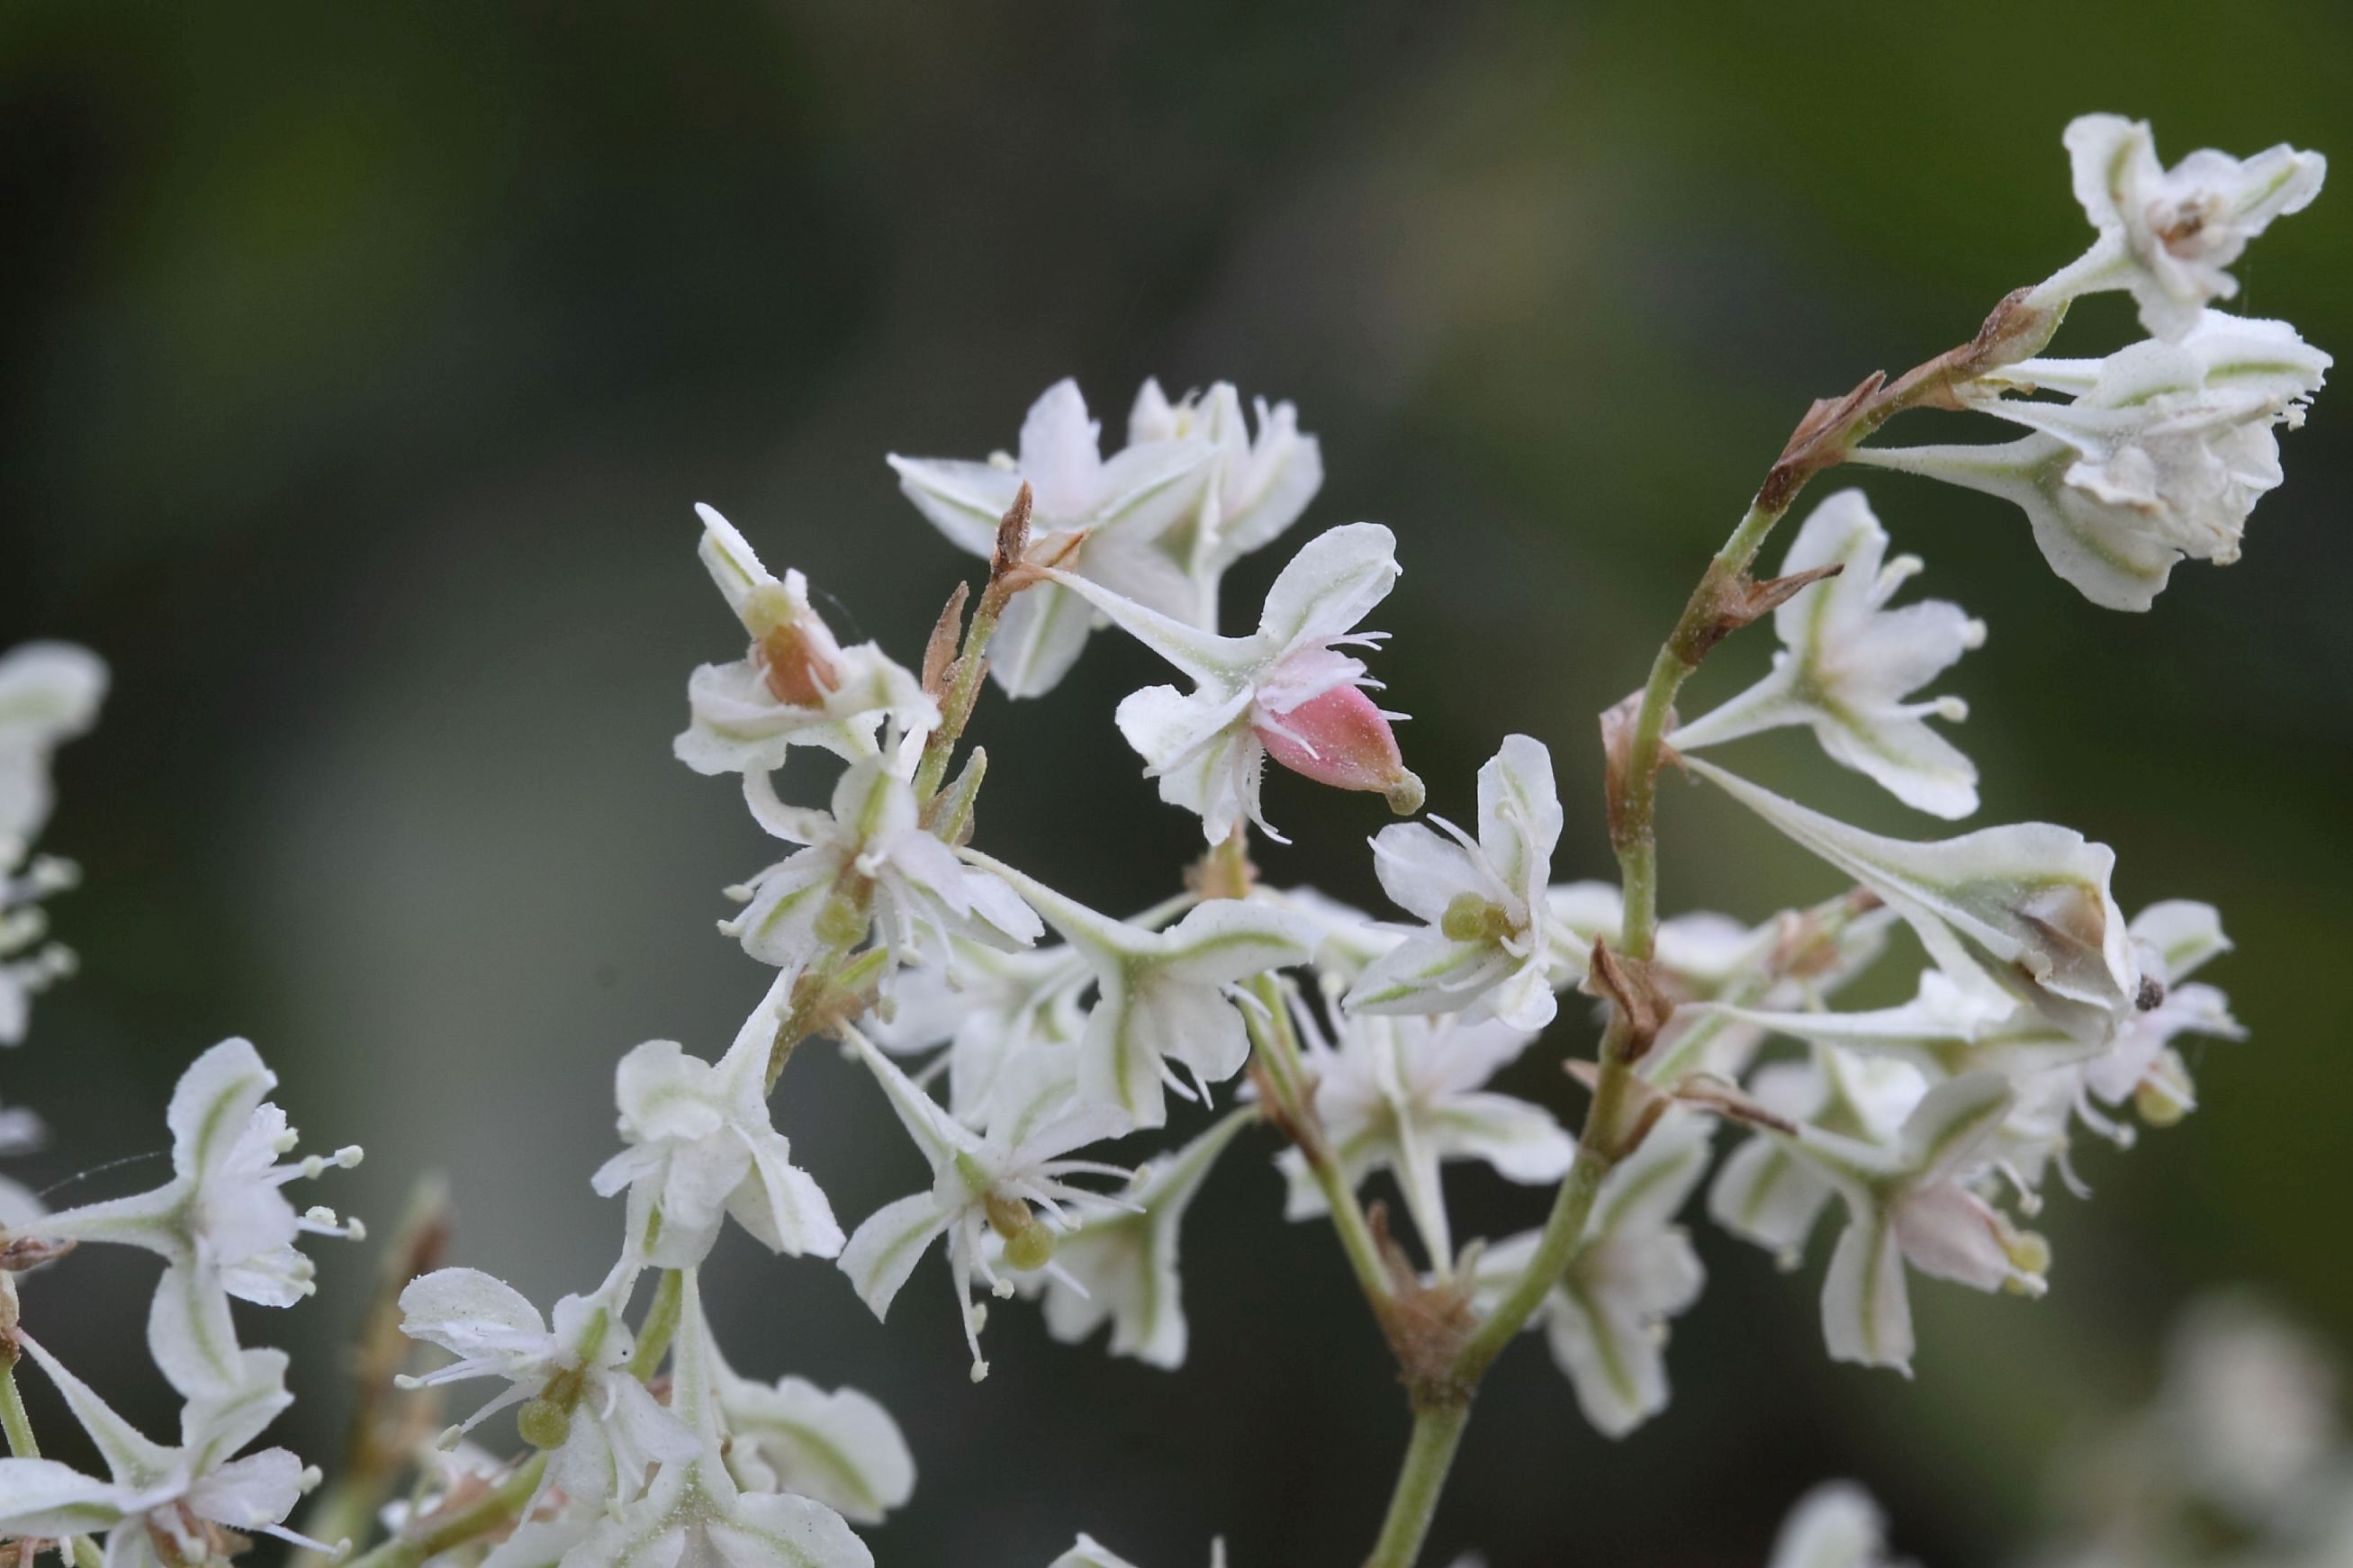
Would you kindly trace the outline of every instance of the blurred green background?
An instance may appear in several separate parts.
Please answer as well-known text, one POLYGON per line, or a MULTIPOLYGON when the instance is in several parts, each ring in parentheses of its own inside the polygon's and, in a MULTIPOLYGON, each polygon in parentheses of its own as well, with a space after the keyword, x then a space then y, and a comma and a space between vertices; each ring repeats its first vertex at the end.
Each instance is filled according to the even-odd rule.
MULTIPOLYGON (((1467 812, 1472 769, 1514 728, 1553 744, 1571 814, 1559 874, 1604 871, 1592 715, 1622 694, 1806 401, 1933 353, 2086 241, 2057 138, 2083 109, 2153 116, 2162 149, 2353 148, 2353 9, 2306 5, 1646 6, 696 4, 7 6, 0 18, 0 640, 67 635, 105 651, 118 680, 99 732, 66 751, 51 847, 88 873, 53 909, 85 972, 43 1005, 6 1086, 55 1125, 37 1181, 162 1143, 162 1101, 185 1059, 230 1032, 259 1040, 315 1143, 365 1142, 368 1165, 315 1194, 387 1225, 419 1171, 446 1172, 460 1204, 459 1251, 545 1301, 603 1271, 619 1219, 585 1184, 612 1144, 611 1062, 648 1036, 720 1050, 767 976, 713 930, 722 887, 772 858, 730 789, 671 762, 687 670, 738 641, 692 554, 700 499, 839 598, 836 625, 913 654, 962 560, 901 501, 881 457, 1009 446, 1030 398, 1075 373, 1114 432, 1141 377, 1296 398, 1331 473, 1306 529, 1370 516, 1396 528, 1405 567, 1379 663, 1438 811, 1467 812)), ((2151 616, 2100 613, 2047 574, 2015 513, 1894 477, 1868 483, 1883 519, 1993 634, 1956 674, 1992 820, 2056 817, 2117 846, 2126 908, 2181 894, 2219 902, 2240 950, 2216 969, 2254 1039, 2200 1054, 2202 1111, 2127 1157, 2087 1150, 2095 1202, 2054 1204, 2055 1296, 2039 1307, 1925 1286, 1917 1381, 1829 1366, 1814 1327, 1814 1280, 1706 1233, 1712 1291, 1674 1335, 1675 1407, 1622 1446, 1595 1439, 1532 1340, 1489 1385, 1436 1540, 1508 1567, 1759 1563, 1783 1507, 1818 1476, 1854 1474, 1891 1504, 1900 1546, 1944 1566, 2002 1561, 2037 1529, 2052 1457, 2149 1387, 2162 1327, 2205 1284, 2253 1279, 2343 1344, 2353 1335, 2345 1160, 2349 657, 2342 508, 2353 444, 2326 394, 2232 569, 2185 566, 2151 616)), ((1179 1378, 1048 1343, 1028 1308, 995 1315, 990 1382, 969 1387, 941 1268, 926 1265, 883 1330, 832 1269, 727 1243, 710 1287, 738 1367, 866 1386, 901 1417, 922 1466, 915 1504, 871 1539, 884 1563, 1043 1563, 1082 1527, 1155 1568, 1195 1563, 1222 1530, 1238 1568, 1354 1563, 1369 1541, 1406 1418, 1328 1235, 1284 1225, 1263 1142, 1227 1161, 1189 1223, 1193 1361, 1179 1378)), ((1122 908, 1158 898, 1198 842, 1115 737, 1109 709, 1154 666, 1109 636, 1049 702, 986 705, 983 843, 1084 897, 1122 908)), ((871 1087, 820 1052, 789 1076, 778 1119, 850 1222, 921 1175, 871 1087)), ((1669 902, 1758 915, 1835 883, 1722 802, 1670 786, 1663 845, 1669 902)), ((2353 347, 2353 199, 2335 191, 2258 243, 2241 305, 2353 347)), ((30 1290, 28 1319, 159 1429, 169 1409, 140 1363, 105 1364, 144 1311, 146 1262, 89 1256, 30 1290)), ((323 1244, 321 1300, 250 1330, 296 1347, 304 1400, 281 1428, 308 1457, 332 1459, 344 1406, 334 1346, 360 1313, 369 1256, 323 1244)), ((1268 804, 1298 845, 1261 856, 1269 874, 1376 904, 1362 843, 1381 807, 1280 778, 1268 804)), ((1930 830, 1789 735, 1744 746, 1739 766, 1877 827, 1930 830)), ((1498 1230, 1533 1223, 1543 1198, 1464 1178, 1464 1204, 1498 1230)), ((1514 1084, 1573 1110, 1552 1061, 1584 1043, 1572 1016, 1514 1084)), ((2061 348, 2098 353, 2128 333, 2125 306, 2083 308, 2061 348)), ((1728 693, 1768 650, 1735 643, 1692 702, 1728 693)), ((1248 567, 1229 599, 1250 603, 1283 550, 1248 567)))

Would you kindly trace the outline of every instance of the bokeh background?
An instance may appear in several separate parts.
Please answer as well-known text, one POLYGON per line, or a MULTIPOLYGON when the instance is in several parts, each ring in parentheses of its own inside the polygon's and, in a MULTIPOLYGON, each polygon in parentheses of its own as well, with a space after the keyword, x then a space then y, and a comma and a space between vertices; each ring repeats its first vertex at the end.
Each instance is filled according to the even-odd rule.
MULTIPOLYGON (((2083 244, 2058 133, 2091 107, 2155 117, 2163 148, 2353 147, 2353 10, 2304 4, 1899 7, 1422 4, 854 6, 700 0, 669 6, 7 6, 0 30, 0 639, 68 635, 105 651, 118 676, 100 731, 65 752, 51 847, 88 872, 54 911, 85 972, 44 1004, 6 1085, 55 1124, 37 1181, 162 1143, 160 1106, 185 1059, 231 1032, 260 1041, 318 1143, 365 1142, 369 1163, 316 1194, 387 1224, 419 1172, 443 1172, 459 1202, 458 1253, 546 1300, 601 1273, 619 1220, 585 1185, 611 1144, 610 1064, 649 1036, 721 1049, 766 976, 713 930, 722 887, 771 858, 729 789, 670 760, 688 669, 737 642, 692 553, 700 499, 838 597, 837 622, 912 655, 962 560, 897 495, 882 454, 983 455, 1052 379, 1075 373, 1115 433, 1143 376, 1296 398, 1331 474, 1306 527, 1375 517, 1402 540, 1382 666, 1438 810, 1466 811, 1472 770, 1512 728, 1554 745, 1571 814, 1558 871, 1604 871, 1592 715, 1621 695, 1806 400, 1933 353, 2083 244)), ((1786 1503, 1818 1476, 1857 1475, 1891 1504, 1900 1545, 1940 1565, 2003 1562, 2040 1527, 2056 1456, 2149 1388, 2165 1324, 2203 1286, 2253 1279, 2342 1344, 2353 1332, 2345 1158, 2349 667, 2344 403, 2324 394, 2235 568, 2185 567, 2150 616, 2100 613, 2044 571, 2016 514, 1895 477, 1867 485, 1892 530, 1994 634, 1957 674, 1991 819, 2055 817, 2116 845, 2126 907, 2177 894, 2220 902, 2240 950, 2217 969, 2254 1039, 2200 1054, 2201 1112, 2132 1154, 2086 1153, 2096 1201, 2055 1205, 2056 1294, 2040 1306, 1925 1287, 1917 1380, 1831 1367, 1814 1330, 1814 1281, 1708 1234, 1711 1294, 1674 1332, 1675 1407, 1624 1445, 1597 1440, 1532 1340, 1490 1384, 1436 1537, 1507 1567, 1758 1563, 1786 1503)), ((710 1273, 739 1366, 868 1387, 900 1415, 923 1469, 915 1503, 872 1539, 884 1563, 1042 1563, 1084 1527, 1145 1564, 1193 1564, 1222 1530, 1239 1565, 1351 1564, 1368 1544, 1406 1419, 1328 1236, 1284 1225, 1262 1143, 1221 1168, 1187 1233, 1194 1358, 1180 1378, 1049 1343, 1026 1308, 996 1314, 991 1381, 973 1389, 938 1266, 920 1272, 884 1331, 831 1268, 728 1245, 710 1273)), ((1109 711, 1153 666, 1109 636, 1047 703, 985 706, 984 842, 1086 898, 1120 908, 1156 899, 1198 844, 1116 739, 1109 711)), ((778 1117, 851 1222, 920 1176, 872 1088, 820 1051, 794 1064, 778 1117)), ((1669 787, 1664 849, 1669 902, 1756 915, 1835 884, 1722 802, 1669 787)), ((2265 238, 2241 271, 2245 308, 2353 346, 2353 201, 2336 191, 2265 238)), ((33 1321, 159 1428, 169 1411, 130 1343, 151 1266, 92 1256, 34 1290, 33 1321)), ((321 1245, 322 1298, 252 1330, 297 1347, 304 1399, 281 1429, 307 1456, 332 1459, 346 1402, 334 1346, 360 1314, 373 1250, 321 1245)), ((1375 902, 1362 843, 1381 808, 1275 780, 1269 874, 1375 902)), ((1882 827, 1927 829, 1787 735, 1741 751, 1755 775, 1882 827)), ((1533 1223, 1543 1199, 1464 1179, 1465 1202, 1497 1229, 1533 1223)), ((1583 1043, 1570 1019, 1515 1082, 1573 1110, 1552 1062, 1583 1043)), ((2122 341, 2128 310, 2103 300, 2069 325, 2077 352, 2122 341)), ((1697 701, 1766 656, 1734 644, 1697 701)), ((1245 569, 1231 600, 1250 603, 1282 551, 1245 569)))

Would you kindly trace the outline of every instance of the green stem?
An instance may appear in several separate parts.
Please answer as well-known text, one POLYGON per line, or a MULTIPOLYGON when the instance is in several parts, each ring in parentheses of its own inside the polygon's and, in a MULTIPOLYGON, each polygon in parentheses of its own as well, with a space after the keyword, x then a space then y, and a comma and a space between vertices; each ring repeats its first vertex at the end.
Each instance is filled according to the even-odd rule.
POLYGON ((1528 1266, 1458 1351, 1454 1367, 1456 1382, 1473 1389, 1572 1263, 1583 1240, 1601 1185, 1617 1159, 1616 1133, 1634 1076, 1619 1049, 1623 1027, 1614 1019, 1600 1047, 1601 1072, 1570 1171, 1564 1178, 1528 1266))
POLYGON ((1621 792, 1611 835, 1621 871, 1624 905, 1620 950, 1631 957, 1648 959, 1655 940, 1657 913, 1656 851, 1654 829, 1657 776, 1660 752, 1675 698, 1704 655, 1723 609, 1721 596, 1727 587, 1741 582, 1764 541, 1797 492, 1793 487, 1777 507, 1753 504, 1711 563, 1653 662, 1619 769, 1621 792))
POLYGON ((1359 1285, 1377 1315, 1385 1318, 1391 1295, 1390 1284, 1365 1212, 1333 1157, 1308 1091, 1307 1070, 1278 986, 1271 976, 1261 975, 1252 984, 1253 992, 1265 1008, 1267 1017, 1246 1016, 1246 1021, 1284 1121, 1326 1203, 1334 1230, 1359 1285))
POLYGON ((1468 1419, 1469 1405, 1466 1401, 1422 1408, 1415 1413, 1413 1430, 1380 1535, 1364 1568, 1412 1568, 1424 1543, 1468 1419))
POLYGON ((28 1418, 17 1383, 13 1364, 0 1366, 0 1428, 4 1428, 9 1451, 15 1457, 29 1459, 40 1458, 40 1450, 28 1418))
POLYGON ((683 1275, 680 1270, 664 1270, 655 1295, 641 1324, 629 1367, 630 1374, 641 1382, 651 1382, 661 1365, 680 1320, 683 1294, 683 1275))
POLYGON ((548 1463, 548 1454, 542 1450, 523 1462, 507 1479, 472 1503, 441 1518, 428 1529, 415 1537, 397 1536, 352 1561, 347 1568, 413 1568, 442 1553, 503 1528, 516 1519, 536 1493, 548 1463))

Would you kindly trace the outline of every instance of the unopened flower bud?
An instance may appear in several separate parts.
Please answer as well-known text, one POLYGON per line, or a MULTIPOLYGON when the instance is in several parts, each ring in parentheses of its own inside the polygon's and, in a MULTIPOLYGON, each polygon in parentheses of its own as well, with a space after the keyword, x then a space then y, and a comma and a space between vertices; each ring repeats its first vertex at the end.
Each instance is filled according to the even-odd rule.
POLYGON ((1305 777, 1339 789, 1382 793, 1395 813, 1407 816, 1420 808, 1424 798, 1423 784, 1404 764, 1389 718, 1355 685, 1336 687, 1287 711, 1271 715, 1253 725, 1257 737, 1275 762, 1305 777))

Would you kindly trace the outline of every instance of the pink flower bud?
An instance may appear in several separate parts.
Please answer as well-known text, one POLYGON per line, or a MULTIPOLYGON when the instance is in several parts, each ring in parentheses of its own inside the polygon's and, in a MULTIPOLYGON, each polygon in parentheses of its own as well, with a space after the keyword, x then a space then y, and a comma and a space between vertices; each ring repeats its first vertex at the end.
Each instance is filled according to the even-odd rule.
POLYGON ((1252 728, 1274 761, 1305 777, 1342 790, 1381 792, 1398 815, 1418 810, 1425 796, 1420 779, 1403 766, 1401 753, 1389 721, 1359 687, 1342 684, 1287 711, 1261 717, 1252 728))

